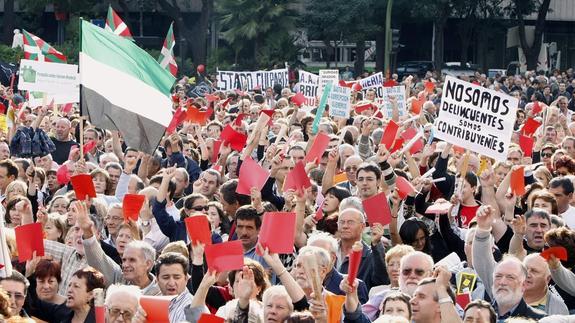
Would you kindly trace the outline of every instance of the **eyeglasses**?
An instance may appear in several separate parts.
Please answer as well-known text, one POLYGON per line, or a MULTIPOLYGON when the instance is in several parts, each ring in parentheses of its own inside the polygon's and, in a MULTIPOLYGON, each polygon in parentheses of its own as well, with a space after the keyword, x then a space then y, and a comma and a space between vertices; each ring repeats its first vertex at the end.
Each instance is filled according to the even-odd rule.
POLYGON ((125 321, 131 321, 134 315, 131 311, 118 309, 119 308, 110 308, 108 311, 110 316, 115 318, 116 317, 120 316, 121 314, 124 320, 125 321))
POLYGON ((402 270, 402 274, 403 276, 407 276, 411 275, 412 272, 414 272, 416 276, 422 277, 426 272, 426 270, 418 268, 417 269, 407 268, 402 270))
POLYGON ((551 153, 541 153, 541 157, 545 157, 549 158, 552 157, 553 154, 551 153))
POLYGON ((195 206, 191 208, 190 209, 190 210, 199 211, 206 211, 210 208, 206 205, 202 206, 195 206))

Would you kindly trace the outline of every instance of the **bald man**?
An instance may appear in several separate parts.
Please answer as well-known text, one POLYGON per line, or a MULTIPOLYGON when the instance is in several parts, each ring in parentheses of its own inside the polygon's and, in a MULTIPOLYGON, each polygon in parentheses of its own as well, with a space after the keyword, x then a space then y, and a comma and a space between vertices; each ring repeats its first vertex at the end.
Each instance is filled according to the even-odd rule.
POLYGON ((53 160, 60 165, 68 159, 71 148, 79 144, 70 138, 71 126, 71 122, 66 118, 61 118, 56 122, 55 129, 55 137, 51 138, 55 145, 56 149, 52 154, 53 160))

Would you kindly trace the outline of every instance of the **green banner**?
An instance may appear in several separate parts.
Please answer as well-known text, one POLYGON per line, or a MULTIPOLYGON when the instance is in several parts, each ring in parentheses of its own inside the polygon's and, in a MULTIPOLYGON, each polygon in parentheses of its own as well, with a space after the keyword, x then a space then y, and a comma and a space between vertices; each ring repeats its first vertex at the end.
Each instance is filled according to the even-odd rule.
POLYGON ((332 89, 333 83, 331 82, 327 83, 323 91, 319 106, 318 106, 313 124, 312 129, 312 133, 316 135, 319 129, 319 124, 322 116, 325 110, 328 98, 332 89))

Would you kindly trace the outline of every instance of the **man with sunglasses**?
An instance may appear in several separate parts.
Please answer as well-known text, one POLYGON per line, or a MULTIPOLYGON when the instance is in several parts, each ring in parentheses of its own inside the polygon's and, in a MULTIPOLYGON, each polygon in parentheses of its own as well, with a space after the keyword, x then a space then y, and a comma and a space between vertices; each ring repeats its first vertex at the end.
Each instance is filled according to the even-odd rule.
MULTIPOLYGON (((400 261, 399 291, 412 296, 417 288, 420 281, 431 276, 433 272, 434 261, 429 255, 419 251, 415 251, 402 257, 400 261)), ((367 303, 362 306, 363 313, 372 321, 377 318, 380 306, 386 295, 392 290, 388 289, 371 296, 367 303)))

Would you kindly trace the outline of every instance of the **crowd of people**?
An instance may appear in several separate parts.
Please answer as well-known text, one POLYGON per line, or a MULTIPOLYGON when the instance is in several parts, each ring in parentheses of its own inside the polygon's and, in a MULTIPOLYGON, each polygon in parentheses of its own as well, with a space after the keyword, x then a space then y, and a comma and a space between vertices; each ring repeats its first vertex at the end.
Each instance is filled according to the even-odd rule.
MULTIPOLYGON (((144 296, 171 296, 168 309, 169 322, 196 322, 211 313, 229 322, 575 322, 575 286, 575 73, 572 68, 547 75, 530 72, 520 75, 489 78, 481 73, 461 79, 519 98, 513 141, 506 161, 496 161, 434 138, 432 125, 439 112, 444 78, 431 72, 424 77, 390 77, 406 88, 407 112, 400 114, 394 100, 392 118, 383 117, 373 91, 353 91, 351 118, 330 118, 327 106, 315 133, 313 124, 318 107, 294 104, 298 78, 291 85, 239 91, 219 91, 214 79, 210 98, 189 96, 192 85, 186 77, 174 86, 174 111, 181 106, 214 111, 205 124, 186 121, 165 136, 153 155, 125 145, 121 132, 97 128, 79 116, 78 106, 66 112, 56 107, 21 107, 0 143, 0 188, 4 224, 2 230, 12 261, 11 274, 0 278, 0 314, 6 322, 96 322, 99 289, 103 289, 106 322, 145 322, 150 315, 139 303, 144 296), (211 225, 211 244, 240 240, 244 254, 244 267, 226 272, 217 272, 207 267, 204 243, 191 243, 184 220, 189 217, 206 217, 211 225), (264 216, 277 211, 296 213, 293 243, 293 253, 275 254, 257 241, 264 216), (380 141, 389 119, 401 125, 398 135, 409 128, 422 129, 422 151, 390 152, 380 141), (32 223, 42 223, 45 254, 20 261, 14 229, 32 223), (329 144, 322 156, 304 165, 312 186, 303 190, 283 189, 295 166, 303 163, 318 134, 329 136, 329 144), (271 174, 262 188, 252 187, 249 195, 237 193, 240 169, 249 157, 271 174), (368 223, 363 202, 384 191, 391 211, 391 223, 368 223), (90 174, 97 197, 78 200, 69 178, 81 174, 90 174), (529 118, 543 124, 534 134, 533 154, 528 155, 519 147, 519 134, 529 118), (127 193, 146 197, 136 221, 124 217, 122 202, 127 193), (227 126, 249 138, 240 148, 219 138, 227 126), (511 173, 524 167, 525 194, 517 195, 511 188, 511 173), (353 268, 349 253, 361 251, 361 261, 354 280, 347 278, 353 268), (400 176, 415 188, 404 197, 397 184, 400 176), (411 103, 425 97, 419 117, 414 117, 411 103), (566 257, 544 251, 552 247, 565 247, 566 257), (430 207, 447 204, 439 211, 429 212, 430 207), (45 142, 47 151, 33 148, 45 142), (274 110, 268 118, 262 110, 274 110), (432 92, 425 84, 434 83, 432 92)), ((23 94, 3 88, 3 104, 18 106, 23 94)))

